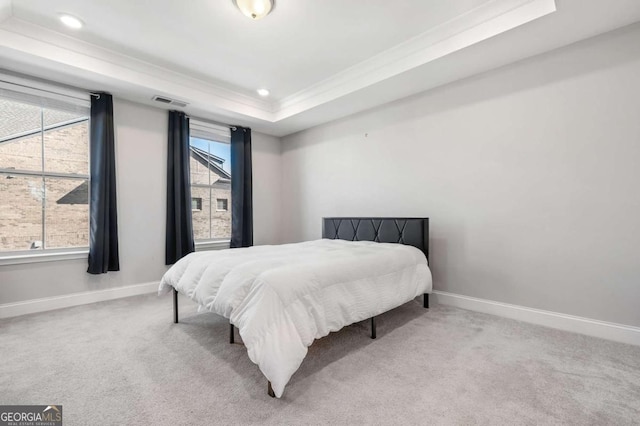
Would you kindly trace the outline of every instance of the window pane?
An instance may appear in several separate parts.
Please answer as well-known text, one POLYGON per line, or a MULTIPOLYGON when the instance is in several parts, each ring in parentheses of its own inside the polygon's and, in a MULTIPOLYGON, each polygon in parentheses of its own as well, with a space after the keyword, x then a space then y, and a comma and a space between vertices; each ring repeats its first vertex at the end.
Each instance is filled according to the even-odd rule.
POLYGON ((211 239, 229 239, 231 235, 231 215, 230 206, 231 192, 230 159, 230 145, 226 143, 194 138, 190 138, 190 144, 191 156, 190 161, 192 192, 192 198, 203 198, 202 205, 202 211, 193 211, 193 218, 194 236, 196 240, 211 239), (200 194, 207 193, 206 198, 200 194))
POLYGON ((42 248, 43 244, 42 225, 43 211, 42 207, 43 187, 42 178, 7 174, 0 173, 0 251, 11 251, 35 249, 42 248))
POLYGON ((88 180, 53 178, 45 178, 45 194, 46 198, 45 211, 45 248, 87 247, 89 238, 89 191, 88 180))
POLYGON ((51 129, 81 121, 89 119, 87 113, 76 112, 72 112, 67 110, 63 110, 48 108, 43 108, 43 117, 45 130, 51 129))
POLYGON ((194 240, 205 240, 210 239, 210 222, 211 204, 210 187, 197 187, 192 186, 191 191, 192 199, 200 199, 201 209, 197 210, 192 210, 192 220, 194 236, 194 240))
POLYGON ((42 171, 42 158, 41 111, 40 107, 11 100, 0 98, 0 168, 11 168, 35 171, 42 171))
POLYGON ((52 105, 35 96, 43 102, 29 103, 17 95, 17 101, 12 97, 0 97, 0 168, 6 169, 0 175, 0 251, 77 247, 87 247, 89 234, 88 179, 66 179, 47 176, 48 172, 89 175, 88 142, 89 119, 87 108, 75 107, 64 110, 66 106, 58 103, 55 108, 44 108, 39 105, 52 105), (30 176, 13 172, 7 169, 25 170, 39 176, 30 176))
POLYGON ((88 140, 88 119, 84 116, 63 111, 45 109, 43 113, 45 125, 44 139, 44 165, 45 171, 88 175, 89 165, 88 140))
POLYGON ((190 153, 191 154, 190 161, 190 177, 192 185, 209 185, 210 181, 209 170, 206 159, 208 155, 208 144, 204 146, 204 150, 200 149, 200 144, 194 144, 194 142, 199 140, 191 138, 190 153))
POLYGON ((35 132, 39 132, 41 128, 41 107, 34 105, 20 102, 4 98, 0 98, 0 115, 3 119, 0 123, 0 140, 4 140, 29 133, 35 132))
POLYGON ((230 184, 226 184, 226 187, 219 184, 213 187, 214 198, 218 199, 218 208, 213 212, 212 219, 212 238, 217 239, 230 239, 231 235, 231 213, 229 208, 230 192, 230 184))

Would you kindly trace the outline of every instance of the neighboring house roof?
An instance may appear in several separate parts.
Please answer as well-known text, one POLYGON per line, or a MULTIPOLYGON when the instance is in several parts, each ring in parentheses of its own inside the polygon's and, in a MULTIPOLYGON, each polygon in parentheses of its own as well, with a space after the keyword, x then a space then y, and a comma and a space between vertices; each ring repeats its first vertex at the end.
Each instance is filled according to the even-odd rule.
MULTIPOLYGON (((88 181, 84 181, 75 188, 56 201, 57 204, 88 204, 89 190, 88 181)), ((229 175, 216 164, 222 165, 225 160, 221 158, 211 155, 211 166, 216 168, 223 174, 229 175)), ((228 178, 223 177, 215 182, 212 186, 227 189, 230 182, 230 177, 228 178)), ((202 158, 204 154, 209 154, 196 148, 191 147, 192 155, 202 158), (200 151, 202 152, 195 152, 200 151)))
POLYGON ((45 130, 49 130, 66 125, 83 121, 89 119, 86 115, 70 112, 52 109, 46 109, 42 110, 39 106, 18 102, 7 99, 0 98, 0 128, 0 143, 32 135, 40 132, 43 124, 45 130))
POLYGON ((89 204, 89 186, 87 181, 85 181, 56 201, 57 204, 89 204))
POLYGON ((191 154, 196 160, 200 161, 203 165, 208 166, 216 172, 221 178, 221 180, 231 180, 231 175, 223 169, 224 159, 209 153, 199 148, 190 145, 191 154))

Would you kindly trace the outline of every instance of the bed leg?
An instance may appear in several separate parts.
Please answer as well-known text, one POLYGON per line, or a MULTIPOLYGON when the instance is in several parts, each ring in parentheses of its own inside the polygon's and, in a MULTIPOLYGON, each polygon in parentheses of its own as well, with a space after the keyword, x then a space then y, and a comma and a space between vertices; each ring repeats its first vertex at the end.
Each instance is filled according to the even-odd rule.
POLYGON ((272 388, 271 382, 269 380, 268 382, 268 395, 273 398, 275 398, 275 394, 272 388))
POLYGON ((230 336, 229 338, 230 344, 234 344, 234 325, 230 323, 230 336))
POLYGON ((429 295, 428 293, 424 293, 423 298, 423 307, 428 309, 429 307, 429 295))
POLYGON ((376 339, 376 328, 375 317, 372 317, 371 320, 371 337, 372 339, 376 339))
POLYGON ((174 319, 174 323, 178 323, 178 292, 174 287, 173 292, 173 307, 174 319))

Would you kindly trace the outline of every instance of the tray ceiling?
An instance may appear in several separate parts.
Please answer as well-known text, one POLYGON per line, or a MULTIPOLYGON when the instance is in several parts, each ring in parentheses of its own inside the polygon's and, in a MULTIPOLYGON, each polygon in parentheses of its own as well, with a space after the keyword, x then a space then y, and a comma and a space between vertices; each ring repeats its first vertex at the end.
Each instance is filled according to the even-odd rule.
POLYGON ((345 2, 341 0, 279 0, 273 13, 260 21, 250 21, 237 10, 231 1, 209 0, 136 2, 125 0, 0 0, 0 56, 3 68, 91 89, 109 90, 116 96, 158 106, 150 99, 156 94, 187 102, 186 111, 201 117, 251 126, 258 130, 280 136, 399 98, 630 23, 640 20, 640 3, 635 0, 600 1, 596 0, 404 0, 391 3, 385 0, 345 2), (82 19, 85 28, 75 32, 62 26, 57 16, 64 11, 82 19), (446 67, 453 57, 458 58, 460 68, 452 72, 446 67), (268 98, 260 98, 254 90, 264 87, 272 92, 268 98), (512 40, 511 51, 504 52, 503 40, 512 40), (476 54, 484 48, 487 57, 476 54))

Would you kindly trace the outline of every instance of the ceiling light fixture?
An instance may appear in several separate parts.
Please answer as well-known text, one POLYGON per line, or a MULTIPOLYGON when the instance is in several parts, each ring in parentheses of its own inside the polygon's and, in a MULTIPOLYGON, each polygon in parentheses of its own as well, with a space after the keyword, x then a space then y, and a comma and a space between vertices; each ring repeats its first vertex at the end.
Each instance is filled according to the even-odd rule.
POLYGON ((83 27, 83 24, 81 20, 73 16, 66 14, 61 14, 59 18, 61 22, 65 24, 68 27, 74 29, 79 29, 83 27))
POLYGON ((254 20, 260 19, 266 16, 270 13, 273 8, 274 4, 274 0, 234 0, 234 2, 240 11, 246 16, 254 20))
POLYGON ((265 97, 269 95, 270 94, 269 90, 262 88, 263 89, 258 89, 257 92, 260 96, 265 97))

